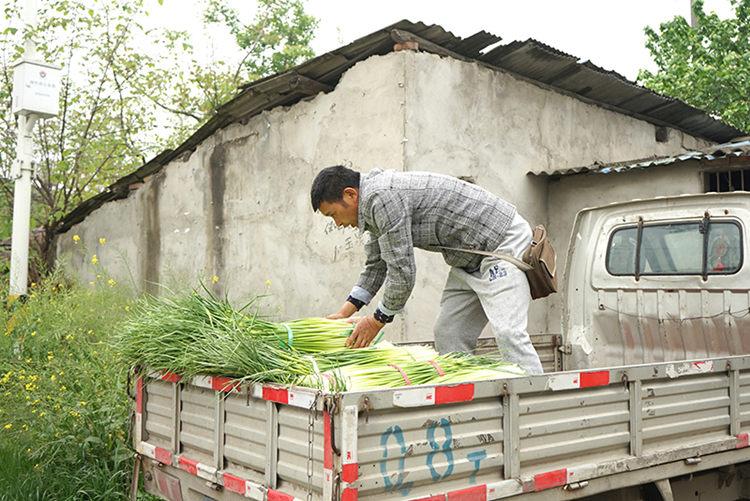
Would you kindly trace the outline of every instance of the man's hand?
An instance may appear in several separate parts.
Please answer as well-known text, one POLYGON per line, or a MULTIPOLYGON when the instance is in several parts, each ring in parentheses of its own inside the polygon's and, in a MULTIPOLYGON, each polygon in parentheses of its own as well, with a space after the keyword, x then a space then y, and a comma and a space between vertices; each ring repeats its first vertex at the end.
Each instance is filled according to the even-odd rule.
POLYGON ((341 307, 339 311, 326 317, 328 319, 347 319, 352 315, 357 312, 357 308, 353 304, 346 300, 341 307))
POLYGON ((345 345, 350 348, 363 348, 369 346, 372 341, 385 324, 377 321, 372 315, 369 315, 356 320, 356 325, 352 333, 348 338, 345 345))

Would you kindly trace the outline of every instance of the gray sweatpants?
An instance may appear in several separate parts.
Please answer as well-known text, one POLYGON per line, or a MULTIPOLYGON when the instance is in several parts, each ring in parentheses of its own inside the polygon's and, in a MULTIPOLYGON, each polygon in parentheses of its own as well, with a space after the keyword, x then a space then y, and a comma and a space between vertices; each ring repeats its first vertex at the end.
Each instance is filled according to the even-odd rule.
POLYGON ((505 360, 517 364, 529 374, 541 374, 543 370, 537 353, 527 332, 528 309, 531 299, 528 282, 524 273, 515 266, 497 258, 487 257, 482 262, 479 271, 470 274, 459 268, 451 268, 441 300, 441 310, 435 328, 435 347, 441 354, 454 351, 472 352, 483 329, 489 320, 500 352, 505 360))

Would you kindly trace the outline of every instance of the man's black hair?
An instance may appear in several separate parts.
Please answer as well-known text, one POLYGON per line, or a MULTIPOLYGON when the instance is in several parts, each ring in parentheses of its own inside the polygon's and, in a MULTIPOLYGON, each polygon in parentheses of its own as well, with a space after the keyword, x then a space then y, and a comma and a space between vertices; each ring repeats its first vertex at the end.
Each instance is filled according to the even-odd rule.
POLYGON ((359 190, 360 178, 360 173, 341 165, 337 165, 325 168, 319 172, 312 183, 311 192, 311 200, 313 211, 319 210, 321 202, 326 202, 331 203, 343 200, 343 192, 345 188, 351 187, 359 190))

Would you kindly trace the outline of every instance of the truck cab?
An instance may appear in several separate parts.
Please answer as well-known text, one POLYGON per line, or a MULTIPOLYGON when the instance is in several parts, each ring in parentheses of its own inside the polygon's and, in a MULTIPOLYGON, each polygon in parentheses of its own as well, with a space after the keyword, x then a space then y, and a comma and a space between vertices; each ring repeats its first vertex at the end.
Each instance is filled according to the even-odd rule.
POLYGON ((746 334, 750 323, 750 269, 745 259, 748 249, 746 221, 750 221, 750 192, 735 192, 668 197, 619 203, 580 211, 572 232, 566 268, 563 327, 564 345, 563 368, 570 370, 750 354, 750 337, 746 334))

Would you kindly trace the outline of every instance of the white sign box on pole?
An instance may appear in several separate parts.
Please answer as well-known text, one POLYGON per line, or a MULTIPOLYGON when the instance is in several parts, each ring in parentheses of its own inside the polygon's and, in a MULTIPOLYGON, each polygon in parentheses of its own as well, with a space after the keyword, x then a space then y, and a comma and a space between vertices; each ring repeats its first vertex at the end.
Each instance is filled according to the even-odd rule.
POLYGON ((21 61, 14 66, 14 82, 12 100, 12 113, 27 115, 34 114, 42 118, 54 117, 58 114, 61 71, 59 67, 35 61, 21 61))

